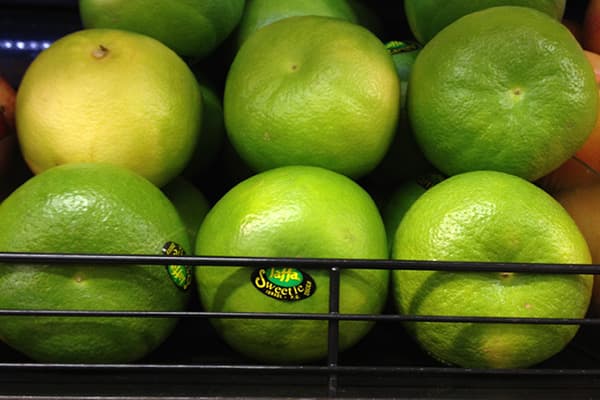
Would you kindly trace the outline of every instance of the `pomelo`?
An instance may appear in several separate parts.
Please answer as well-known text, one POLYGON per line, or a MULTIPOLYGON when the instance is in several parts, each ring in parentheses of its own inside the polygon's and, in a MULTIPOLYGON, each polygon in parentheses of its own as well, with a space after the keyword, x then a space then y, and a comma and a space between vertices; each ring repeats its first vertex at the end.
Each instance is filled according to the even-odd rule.
POLYGON ((205 58, 213 53, 218 46, 228 37, 240 21, 245 2, 244 0, 171 0, 167 1, 159 0, 79 0, 79 10, 82 23, 85 28, 104 28, 125 30, 140 33, 154 38, 162 42, 183 57, 200 58, 205 58))
POLYGON ((53 42, 51 46, 37 55, 25 72, 17 93, 16 106, 16 122, 18 139, 24 159, 35 174, 60 164, 86 162, 104 162, 127 167, 160 187, 179 174, 186 166, 196 145, 202 121, 202 99, 196 78, 185 62, 175 53, 157 40, 137 33, 111 29, 86 29, 71 33, 53 42))
POLYGON ((555 169, 570 157, 581 147, 593 130, 598 111, 598 91, 593 70, 581 47, 566 27, 546 14, 532 8, 504 6, 491 8, 466 15, 449 25, 424 46, 414 63, 409 80, 407 100, 410 123, 418 143, 429 161, 444 174, 451 175, 474 170, 496 170, 519 176, 529 180, 535 180, 555 169))
MULTIPOLYGON (((57 166, 31 178, 11 194, 0 206, 0 251, 11 252, 174 255, 183 251, 191 253, 186 229, 173 205, 152 183, 127 169, 109 164, 88 163, 57 166)), ((0 270, 0 308, 22 310, 173 311, 185 311, 189 298, 189 280, 192 274, 182 266, 87 264, 5 263, 0 270)), ((0 320, 0 338, 13 348, 38 361, 68 363, 110 363, 131 362, 146 356, 168 338, 177 323, 177 318, 60 316, 52 317, 28 316, 2 316, 0 320)))
MULTIPOLYGON (((419 197, 405 214, 395 234, 391 257, 396 259, 468 262, 579 264, 590 264, 590 251, 583 235, 572 218, 558 202, 537 186, 519 177, 496 171, 474 171, 453 176, 435 185, 419 197)), ((404 270, 393 270, 393 298, 399 312, 406 315, 565 318, 583 318, 587 312, 592 291, 593 275, 536 273, 534 268, 531 272, 471 272, 404 270)), ((411 322, 406 325, 412 336, 431 355, 442 362, 469 368, 525 368, 542 362, 561 351, 572 339, 578 330, 578 325, 429 322, 411 322)))
POLYGON ((246 40, 235 57, 227 77, 224 96, 225 125, 230 141, 242 158, 256 171, 294 164, 319 166, 354 177, 365 175, 379 163, 387 151, 396 129, 400 104, 400 86, 393 62, 383 43, 368 30, 356 24, 334 18, 318 16, 299 16, 286 18, 270 24, 257 31, 246 40))
MULTIPOLYGON (((349 178, 329 170, 310 166, 286 166, 259 173, 239 183, 218 200, 202 222, 196 241, 196 254, 203 256, 238 256, 383 259, 388 257, 385 228, 377 207, 368 193, 349 178)), ((290 268, 283 265, 279 267, 266 266, 259 268, 197 266, 195 272, 201 303, 206 311, 223 312, 327 313, 329 309, 329 270, 290 268)), ((276 319, 220 319, 211 320, 219 334, 233 349, 250 358, 264 362, 291 363, 315 361, 327 356, 328 321, 305 319, 294 320, 276 319)), ((340 278, 340 313, 375 314, 381 312, 387 300, 389 270, 343 269, 340 278)), ((343 351, 357 343, 370 331, 374 323, 366 321, 340 321, 339 349, 343 351)))

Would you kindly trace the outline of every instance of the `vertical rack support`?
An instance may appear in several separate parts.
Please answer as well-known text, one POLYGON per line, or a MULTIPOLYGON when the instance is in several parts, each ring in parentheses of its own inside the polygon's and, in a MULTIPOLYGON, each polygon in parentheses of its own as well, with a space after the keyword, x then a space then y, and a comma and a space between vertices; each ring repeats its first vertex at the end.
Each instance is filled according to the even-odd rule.
MULTIPOLYGON (((328 321, 328 368, 334 368, 338 366, 339 346, 339 320, 336 318, 330 318, 328 321)), ((338 267, 333 267, 330 269, 329 290, 329 315, 334 316, 339 314, 340 294, 340 271, 338 267)), ((338 378, 337 373, 333 371, 329 373, 328 392, 330 397, 336 397, 338 388, 338 378)))

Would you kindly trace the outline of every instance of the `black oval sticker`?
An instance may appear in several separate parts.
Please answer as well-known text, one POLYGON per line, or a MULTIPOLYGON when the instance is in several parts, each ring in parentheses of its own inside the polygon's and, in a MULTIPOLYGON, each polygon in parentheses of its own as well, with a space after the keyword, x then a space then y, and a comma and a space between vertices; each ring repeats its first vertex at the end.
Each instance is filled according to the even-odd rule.
POLYGON ((251 276, 252 284, 261 292, 267 296, 282 301, 299 301, 307 298, 313 295, 317 288, 314 280, 308 273, 295 268, 286 268, 271 267, 267 268, 259 268, 253 271, 251 276))

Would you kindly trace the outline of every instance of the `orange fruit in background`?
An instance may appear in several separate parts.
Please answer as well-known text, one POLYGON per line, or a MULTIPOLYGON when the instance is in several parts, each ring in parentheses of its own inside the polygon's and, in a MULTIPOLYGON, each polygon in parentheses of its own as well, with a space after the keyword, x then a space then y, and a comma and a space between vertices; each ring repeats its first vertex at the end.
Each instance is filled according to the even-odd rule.
POLYGON ((475 170, 499 170, 534 181, 555 169, 569 158, 581 147, 593 130, 598 112, 598 91, 593 70, 581 47, 566 27, 552 17, 531 8, 506 6, 491 8, 466 15, 445 28, 424 46, 414 63, 409 80, 407 100, 410 123, 416 139, 426 157, 440 172, 449 175, 475 170))
POLYGON ((585 8, 583 21, 581 21, 581 41, 585 49, 596 53, 600 53, 600 1, 596 0, 588 0, 587 4, 585 8))
POLYGON ((448 25, 460 18, 470 13, 498 6, 518 6, 534 8, 545 13, 559 21, 561 20, 565 10, 566 0, 454 0, 450 1, 446 0, 404 0, 404 8, 409 26, 415 37, 419 42, 424 44, 430 40, 440 31, 448 25))
MULTIPOLYGON (((554 195, 557 200, 567 211, 577 224, 585 238, 589 246, 592 258, 592 263, 600 265, 600 209, 597 207, 600 202, 600 177, 597 177, 595 182, 584 186, 574 187, 560 191, 554 195)), ((590 314, 596 317, 600 316, 600 275, 594 275, 594 287, 590 309, 590 314)))
POLYGON ((224 96, 225 124, 230 142, 243 159, 256 171, 294 164, 321 166, 353 177, 362 176, 373 169, 383 158, 393 138, 397 124, 400 105, 400 84, 390 55, 381 41, 368 30, 358 25, 335 18, 316 16, 297 16, 283 19, 268 25, 252 34, 241 47, 232 64, 227 77, 224 96))
MULTIPOLYGON (((396 231, 392 248, 392 258, 401 260, 468 261, 506 263, 590 264, 590 251, 582 233, 565 209, 545 191, 522 178, 496 171, 475 171, 456 175, 436 184, 420 196, 407 211, 396 231)), ((593 275, 535 273, 534 265, 531 272, 467 272, 408 270, 393 270, 393 299, 400 313, 408 315, 583 318, 588 308, 592 291, 593 275)), ((410 333, 427 352, 442 362, 469 368, 525 368, 539 363, 560 352, 571 340, 578 330, 578 325, 542 325, 536 324, 415 322, 406 325, 410 333)))
MULTIPOLYGON (((16 189, 0 206, 0 251, 9 252, 108 254, 139 254, 162 255, 167 244, 175 243, 191 254, 186 229, 175 208, 161 191, 147 180, 124 168, 108 164, 90 163, 57 166, 33 177, 16 189)), ((164 266, 131 264, 127 265, 38 263, 22 264, 4 263, 0 269, 0 308, 21 310, 182 311, 187 307, 189 292, 183 283, 164 266)), ((114 363, 135 361, 152 352, 170 335, 178 321, 174 318, 61 316, 53 317, 29 316, 2 316, 0 320, 0 339, 34 360, 50 362, 85 363, 114 363)))
POLYGON ((104 162, 122 166, 133 170, 161 187, 182 171, 190 159, 197 143, 202 121, 202 97, 196 78, 183 60, 162 43, 144 35, 120 30, 100 29, 88 29, 69 34, 56 41, 36 57, 26 70, 17 93, 16 106, 16 122, 18 138, 23 157, 33 172, 38 173, 57 165, 78 162, 104 162))
POLYGON ((134 0, 79 0, 79 10, 82 23, 85 28, 99 28, 120 29, 140 33, 155 38, 171 48, 181 56, 204 58, 212 54, 219 45, 227 38, 240 21, 245 2, 244 0, 134 0))
POLYGON ((15 123, 14 110, 15 106, 16 92, 12 85, 0 74, 0 201, 9 193, 11 189, 14 172, 17 147, 17 141, 15 133, 15 123))
MULTIPOLYGON (((203 221, 197 236, 195 254, 202 256, 287 257, 386 259, 388 254, 384 224, 375 203, 366 191, 346 176, 319 167, 303 166, 286 166, 263 172, 246 179, 235 186, 216 202, 203 221)), ((325 269, 303 269, 282 267, 225 267, 197 266, 194 272, 203 309, 213 312, 327 313, 329 308, 329 271, 325 269)), ((277 363, 292 363, 313 361, 327 357, 328 321, 305 319, 292 320, 278 319, 211 319, 220 336, 235 350, 246 356, 259 361, 277 363)), ((387 302, 389 270, 345 269, 340 273, 340 312, 354 314, 378 314, 387 302)), ((374 323, 367 321, 340 321, 339 349, 345 350, 357 343, 372 329, 374 323)))

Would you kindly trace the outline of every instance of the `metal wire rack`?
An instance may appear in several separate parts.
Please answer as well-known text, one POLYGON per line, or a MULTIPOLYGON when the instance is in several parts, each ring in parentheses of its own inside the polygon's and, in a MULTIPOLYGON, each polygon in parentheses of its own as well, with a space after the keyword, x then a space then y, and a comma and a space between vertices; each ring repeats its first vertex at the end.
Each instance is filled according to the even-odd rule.
MULTIPOLYGON (((309 269, 326 269, 330 273, 328 313, 252 313, 208 312, 193 307, 188 311, 16 310, 0 308, 0 316, 56 316, 168 318, 179 318, 181 331, 148 358, 132 364, 66 364, 33 362, 13 353, 0 363, 0 396, 26 395, 44 398, 100 398, 157 396, 167 398, 234 397, 325 397, 334 398, 355 397, 436 398, 493 396, 507 394, 516 397, 537 391, 546 398, 584 393, 600 393, 600 350, 593 347, 594 328, 600 323, 598 318, 519 318, 424 315, 398 315, 391 310, 382 314, 359 315, 339 313, 340 275, 344 268, 395 269, 412 269, 449 271, 590 274, 600 273, 600 265, 576 265, 382 260, 183 256, 176 259, 181 265, 265 267, 273 266, 309 269), (408 321, 551 324, 577 324, 589 330, 586 340, 576 341, 551 360, 533 368, 492 370, 462 368, 442 365, 424 355, 401 331, 400 323, 408 321), (211 333, 207 321, 213 318, 313 319, 328 321, 328 356, 323 362, 303 365, 272 365, 258 364, 239 357, 211 333), (339 322, 345 320, 365 320, 377 322, 380 329, 367 338, 348 356, 338 348, 339 322), (209 354, 196 354, 193 341, 208 341, 209 354), (198 331, 207 332, 205 337, 196 337, 198 331), (204 330, 195 328, 204 323, 204 330), (403 358, 394 353, 405 353, 403 358)), ((4 263, 35 264, 102 264, 106 266, 136 264, 163 266, 173 262, 170 256, 134 255, 0 253, 0 269, 4 263)))
MULTIPOLYGON (((413 262, 380 260, 248 258, 244 257, 178 257, 178 263, 190 265, 239 266, 284 266, 306 269, 327 269, 330 274, 330 300, 328 313, 315 314, 247 313, 212 313, 192 307, 190 311, 179 312, 37 310, 0 310, 0 318, 11 316, 125 316, 145 318, 179 318, 180 322, 172 337, 147 358, 131 364, 63 364, 33 362, 0 344, 0 398, 79 399, 162 398, 417 398, 542 398, 546 399, 593 398, 600 396, 600 346, 597 342, 599 319, 467 317, 396 315, 391 308, 381 315, 348 315, 339 312, 339 280, 341 271, 346 268, 418 269, 534 273, 599 274, 600 265, 509 264, 503 263, 413 262), (526 369, 480 370, 441 365, 427 356, 403 332, 401 324, 408 321, 523 323, 534 324, 581 324, 580 333, 564 351, 536 367, 526 369), (299 365, 268 365, 254 363, 237 355, 213 334, 207 321, 212 318, 251 318, 316 319, 328 321, 329 354, 322 362, 299 365), (341 353, 337 345, 339 322, 345 320, 368 320, 377 322, 373 331, 354 348, 341 353)), ((77 0, 0 0, 3 41, 0 45, 0 59, 10 71, 9 77, 15 83, 34 55, 51 40, 80 27, 76 12, 77 0)), ((161 266, 172 262, 172 258, 164 256, 129 255, 57 254, 0 253, 0 269, 5 263, 106 264, 143 264, 161 266)), ((570 2, 567 11, 579 16, 585 2, 570 2)), ((397 9, 397 1, 381 0, 382 9, 397 9)), ((394 13, 384 13, 392 22, 394 13)))

